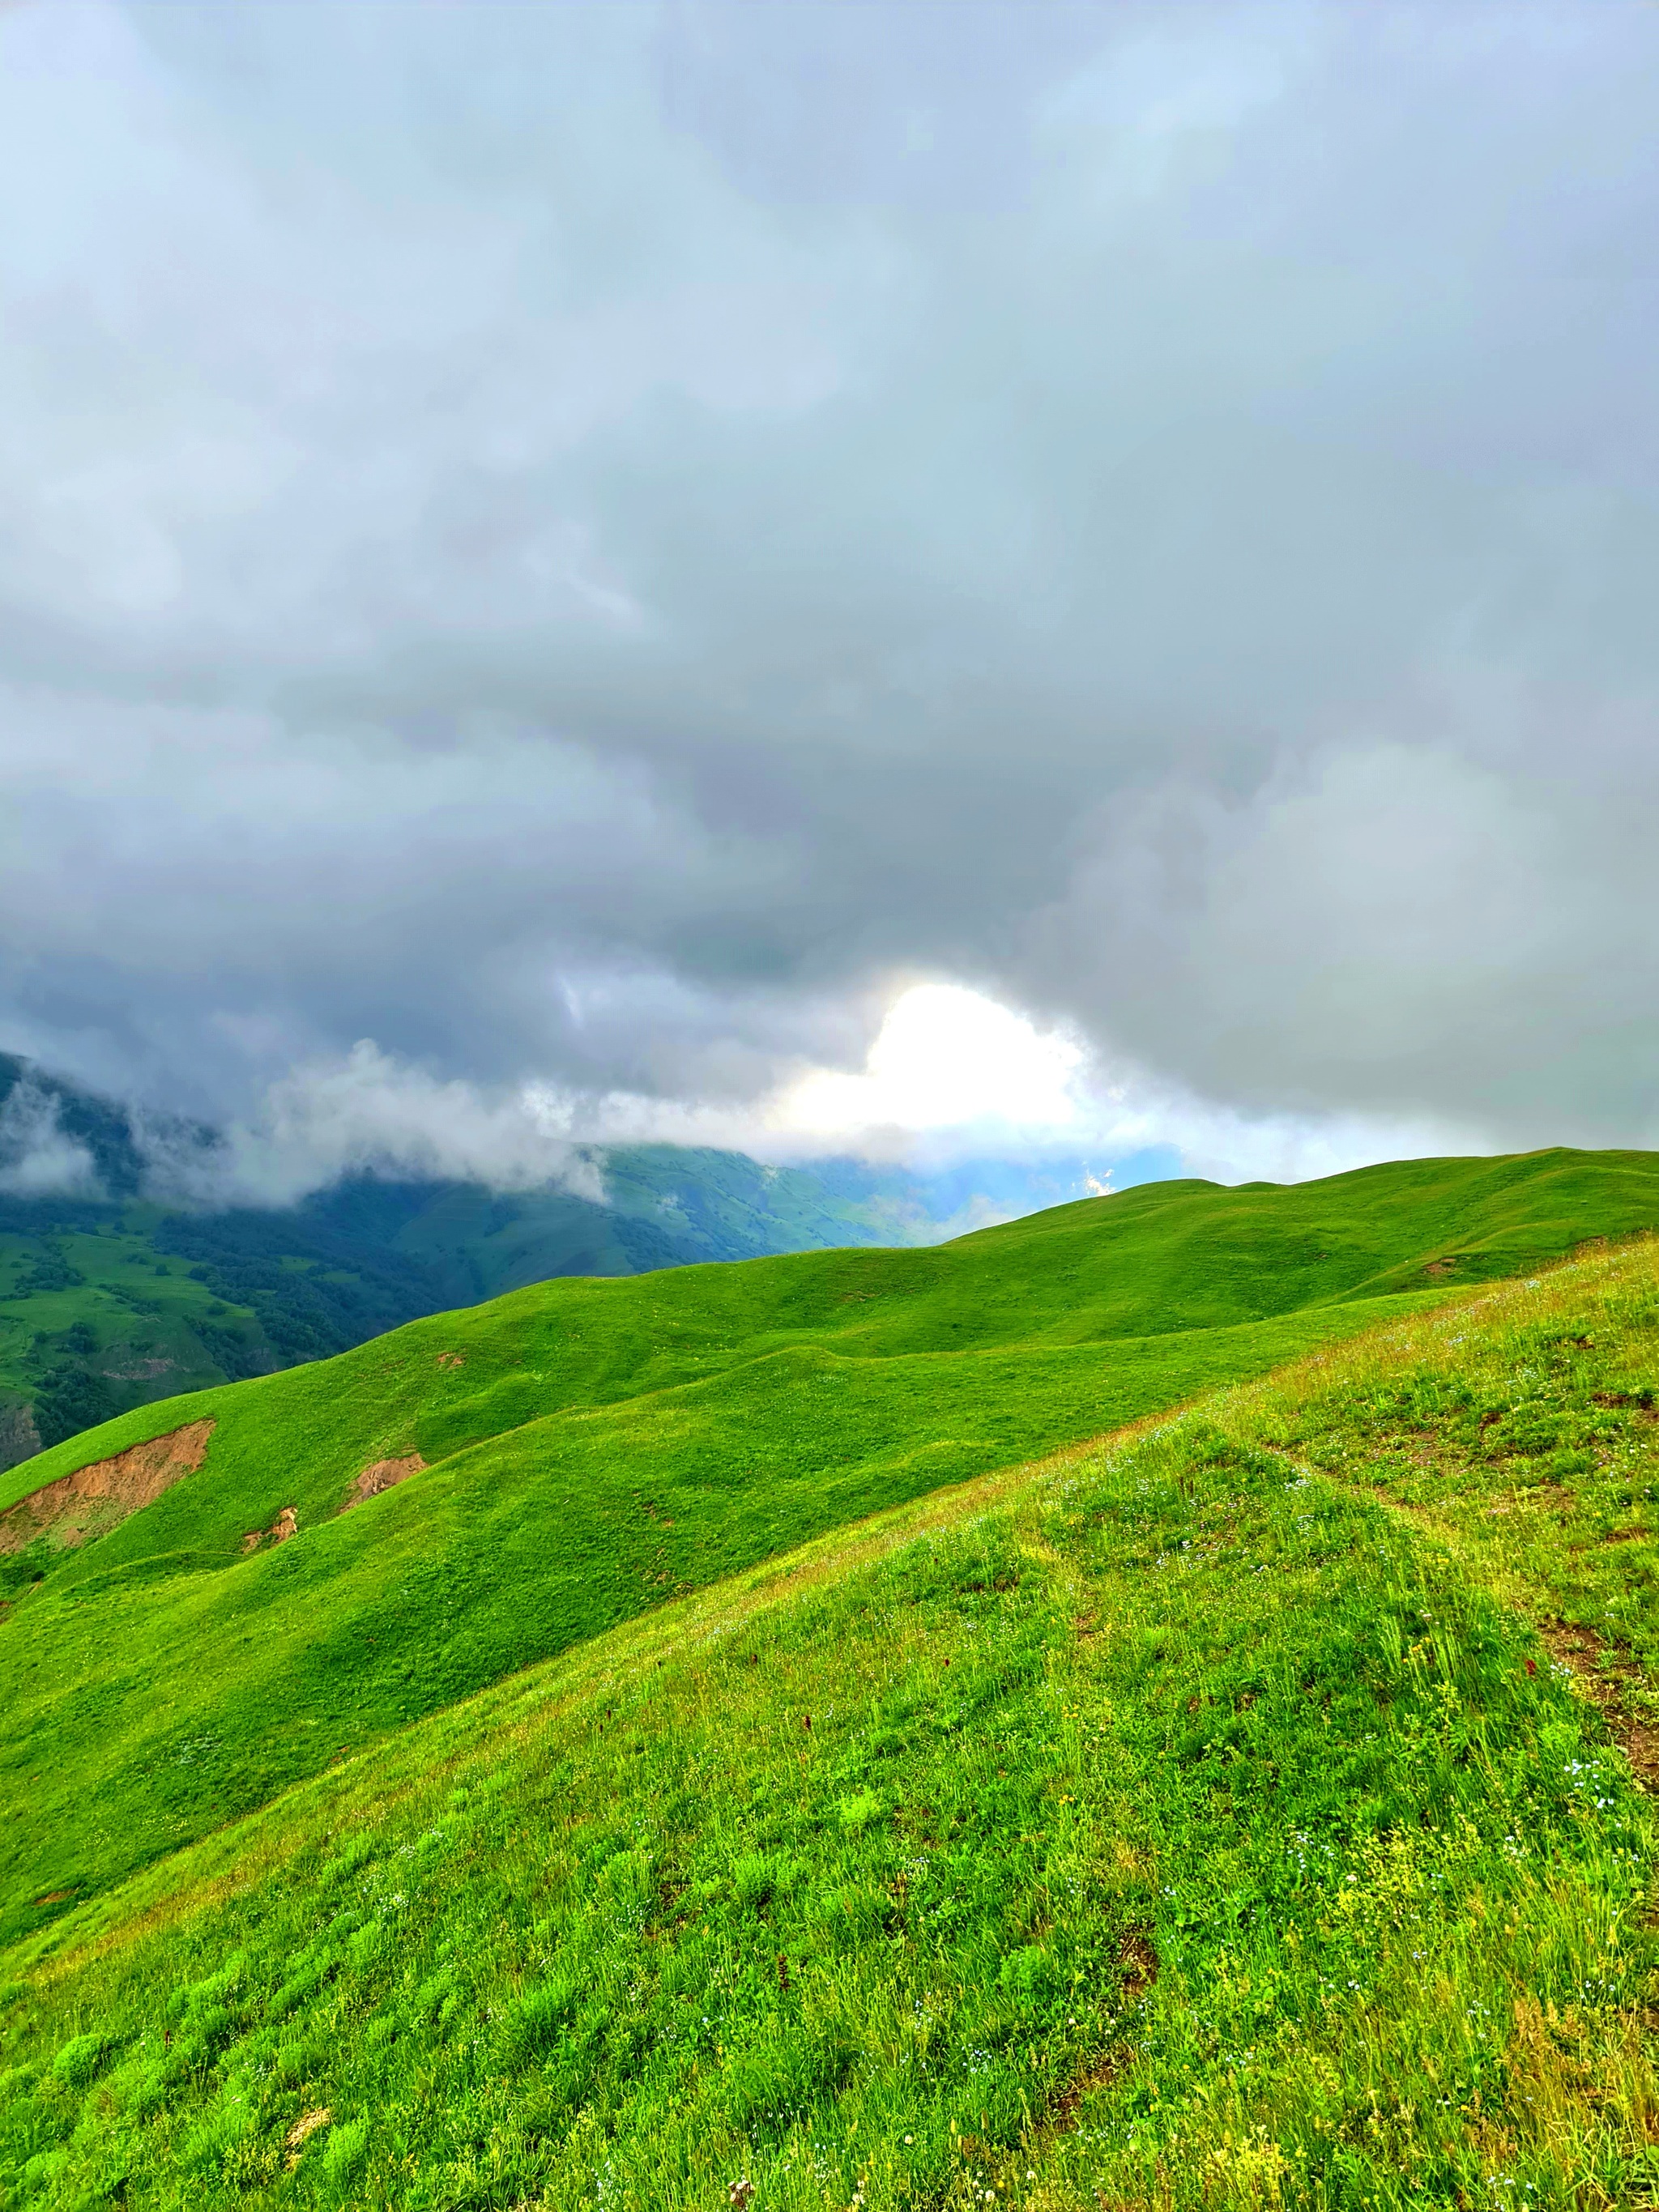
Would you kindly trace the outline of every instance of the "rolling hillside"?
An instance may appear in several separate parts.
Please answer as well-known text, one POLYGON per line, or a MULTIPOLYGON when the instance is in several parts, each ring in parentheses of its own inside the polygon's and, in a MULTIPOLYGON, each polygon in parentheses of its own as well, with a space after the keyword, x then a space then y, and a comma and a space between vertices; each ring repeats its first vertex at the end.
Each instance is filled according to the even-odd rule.
POLYGON ((293 1206, 210 1209, 158 1200, 181 1160, 210 1158, 222 1139, 197 1124, 137 1120, 129 1109, 0 1054, 0 1471, 131 1407, 218 1382, 259 1375, 344 1350, 410 1320, 560 1275, 623 1276, 706 1261, 869 1243, 915 1244, 1076 1196, 1086 1187, 1081 1162, 1031 1165, 981 1161, 929 1175, 843 1160, 778 1169, 728 1152, 659 1145, 593 1147, 588 1164, 603 1181, 605 1201, 557 1188, 504 1194, 474 1183, 354 1175, 293 1206), (80 1179, 71 1190, 37 1188, 44 1144, 58 1175, 74 1166, 80 1179))
MULTIPOLYGON (((0 1962, 0 2180, 15 2204, 453 2208, 936 2208, 1628 2206, 1651 2203, 1659 2081, 1651 2026, 1656 1822, 1626 1753, 1650 1769, 1659 1636, 1659 1248, 1646 1241, 1510 1285, 1454 1291, 1259 1383, 886 1512, 635 1620, 406 1729, 15 1944, 0 1962)), ((1456 1256, 1472 1272, 1572 1214, 1526 1203, 1594 1163, 1485 1164, 1503 1199, 1489 1241, 1433 1239, 1362 1274, 1357 1229, 1387 1174, 1291 1193, 1166 1194, 1165 1255, 1209 1204, 1211 1271, 1170 1261, 1158 1283, 1247 1279, 1225 1227, 1255 1201, 1352 1229, 1350 1291, 1456 1256)), ((1068 1344, 1116 1309, 1084 1258, 1086 1214, 1001 1238, 1030 1301, 1040 1238, 1071 1258, 1067 1296, 1029 1316, 1068 1344)), ((872 1364, 912 1340, 897 1308, 872 1317, 872 1364)), ((1441 1164, 1440 1204, 1462 1204, 1477 1174, 1441 1164)), ((966 1280, 997 1243, 969 1240, 966 1280)), ((934 1277, 935 1327, 954 1310, 934 1277)))
POLYGON ((647 1609, 872 1511, 1127 1423, 1354 1332, 1410 1303, 1659 1218, 1654 1163, 1644 1156, 1552 1154, 1501 1161, 1411 1163, 1290 1188, 1170 1183, 1070 1206, 927 1250, 821 1253, 617 1280, 559 1281, 410 1327, 331 1361, 144 1408, 14 1472, 0 1492, 0 1558, 12 1604, 0 1634, 0 1787, 12 1811, 0 1840, 0 1932, 19 1933, 356 1747, 647 1609))

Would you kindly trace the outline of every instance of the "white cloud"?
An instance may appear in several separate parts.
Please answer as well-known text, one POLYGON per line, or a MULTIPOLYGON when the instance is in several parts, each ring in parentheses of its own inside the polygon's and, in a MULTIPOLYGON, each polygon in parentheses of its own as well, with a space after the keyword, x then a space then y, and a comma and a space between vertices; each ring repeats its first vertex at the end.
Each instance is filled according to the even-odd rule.
POLYGON ((87 1148, 60 1128, 58 1102, 46 1091, 26 1077, 15 1084, 0 1105, 0 1192, 23 1198, 68 1195, 100 1195, 95 1163, 87 1148))
POLYGON ((397 1061, 365 1039, 337 1062, 301 1066, 270 1087, 257 1120, 231 1125, 221 1146, 190 1154, 151 1151, 152 1183, 212 1204, 252 1199, 283 1204, 352 1172, 477 1182, 506 1191, 558 1186, 597 1200, 603 1197, 602 1174, 568 1133, 568 1117, 551 1092, 534 1087, 493 1096, 463 1080, 443 1081, 397 1061))
POLYGON ((764 1101, 747 1148, 805 1147, 932 1159, 1065 1152, 1105 1163, 1160 1146, 1179 1152, 1182 1171, 1222 1181, 1298 1181, 1386 1159, 1482 1150, 1480 1127, 1443 1117, 1358 1114, 1309 1115, 1249 1112, 1216 1103, 1130 1066, 1108 1066, 1073 1030, 1042 1030, 1014 1011, 964 987, 936 982, 908 988, 891 1003, 860 1074, 812 1069, 764 1101))

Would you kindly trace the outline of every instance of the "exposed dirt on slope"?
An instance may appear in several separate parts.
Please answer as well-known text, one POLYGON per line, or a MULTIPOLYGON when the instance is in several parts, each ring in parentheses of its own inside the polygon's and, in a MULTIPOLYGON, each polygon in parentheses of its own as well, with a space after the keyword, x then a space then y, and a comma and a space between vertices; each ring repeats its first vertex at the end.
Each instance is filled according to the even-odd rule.
POLYGON ((339 1509, 343 1512, 400 1484, 411 1475, 424 1469, 428 1464, 418 1452, 404 1457, 382 1460, 366 1467, 357 1477, 339 1509))
MULTIPOLYGON (((1079 2110, 1090 2096, 1115 2084, 1134 2060, 1133 2042, 1125 2038, 1102 2052, 1062 2088, 1041 2124, 1028 2138, 1019 2160, 1079 2127, 1079 2110)), ((1118 2018, 1140 2004, 1152 1984, 1158 1978, 1161 1962, 1147 1935, 1133 1929, 1122 1940, 1118 1955, 1122 1984, 1115 2007, 1118 2018)))
POLYGON ((246 1556, 268 1544, 274 1545, 284 1542, 297 1533, 297 1510, 292 1505, 283 1508, 269 1529, 247 1532, 242 1539, 241 1555, 246 1556))
POLYGON ((103 1533, 153 1502, 176 1481, 201 1467, 216 1424, 208 1417, 73 1472, 32 1492, 0 1516, 0 1553, 19 1553, 43 1536, 72 1547, 103 1533))
POLYGON ((1539 1637, 1556 1660, 1571 1668, 1583 1689, 1601 1711, 1609 1731, 1624 1751, 1638 1781, 1650 1792, 1659 1791, 1659 1736, 1638 1708, 1635 1696, 1644 1680, 1641 1668, 1629 1655, 1590 1628, 1557 1619, 1537 1623, 1539 1637))

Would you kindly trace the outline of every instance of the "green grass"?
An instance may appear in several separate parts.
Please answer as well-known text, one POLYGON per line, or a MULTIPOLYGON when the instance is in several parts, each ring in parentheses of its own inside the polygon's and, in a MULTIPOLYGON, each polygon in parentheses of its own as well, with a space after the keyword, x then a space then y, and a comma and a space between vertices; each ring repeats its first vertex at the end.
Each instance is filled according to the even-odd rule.
POLYGON ((640 1618, 428 1718, 16 1944, 0 1963, 0 2180, 20 2205, 710 2208, 749 2200, 760 2208, 1358 2207, 1646 2205, 1659 2182, 1652 1814, 1602 1717, 1639 1730, 1659 1600, 1633 1522, 1659 1482, 1659 1247, 1649 1242, 1405 1318, 1139 1431, 911 1504, 640 1618), (1513 1553, 1488 1533, 1527 1497, 1537 1523, 1513 1553))
POLYGON ((191 1273, 183 1257, 161 1253, 153 1240, 166 1216, 160 1207, 141 1204, 101 1206, 70 1202, 54 1234, 33 1234, 0 1217, 0 1452, 8 1468, 17 1454, 120 1411, 272 1362, 252 1310, 226 1301, 191 1273))
POLYGON ((876 1510, 1113 1428, 1348 1334, 1416 1299, 1659 1215, 1659 1176, 1647 1156, 1550 1153, 1516 1160, 1412 1163, 1287 1189, 1170 1183, 1068 1207, 931 1249, 817 1253, 627 1279, 557 1281, 410 1327, 331 1361, 143 1409, 40 1458, 0 1500, 141 1437, 207 1414, 217 1423, 205 1465, 152 1506, 77 1553, 40 1548, 9 1563, 15 1607, 0 1628, 0 1938, 22 1933, 350 1751, 647 1609, 876 1510), (335 1518, 365 1464, 419 1451, 431 1466, 400 1488, 335 1518), (243 1559, 243 1539, 296 1509, 297 1539, 243 1559))

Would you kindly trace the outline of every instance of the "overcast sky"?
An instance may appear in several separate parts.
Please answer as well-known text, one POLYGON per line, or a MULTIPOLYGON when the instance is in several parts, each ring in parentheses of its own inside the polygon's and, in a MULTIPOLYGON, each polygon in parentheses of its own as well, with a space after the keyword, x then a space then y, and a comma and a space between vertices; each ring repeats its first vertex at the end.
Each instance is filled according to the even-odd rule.
POLYGON ((1171 1140, 1208 1172, 1302 1172, 1396 1149, 1659 1142, 1659 12, 1638 4, 1075 4, 1069 0, 670 0, 667 5, 22 0, 0 21, 0 1044, 112 1088, 241 1121, 324 1165, 375 1152, 517 1173, 558 1134, 655 1130, 774 1145, 964 1119, 1123 1145, 1171 1140))

